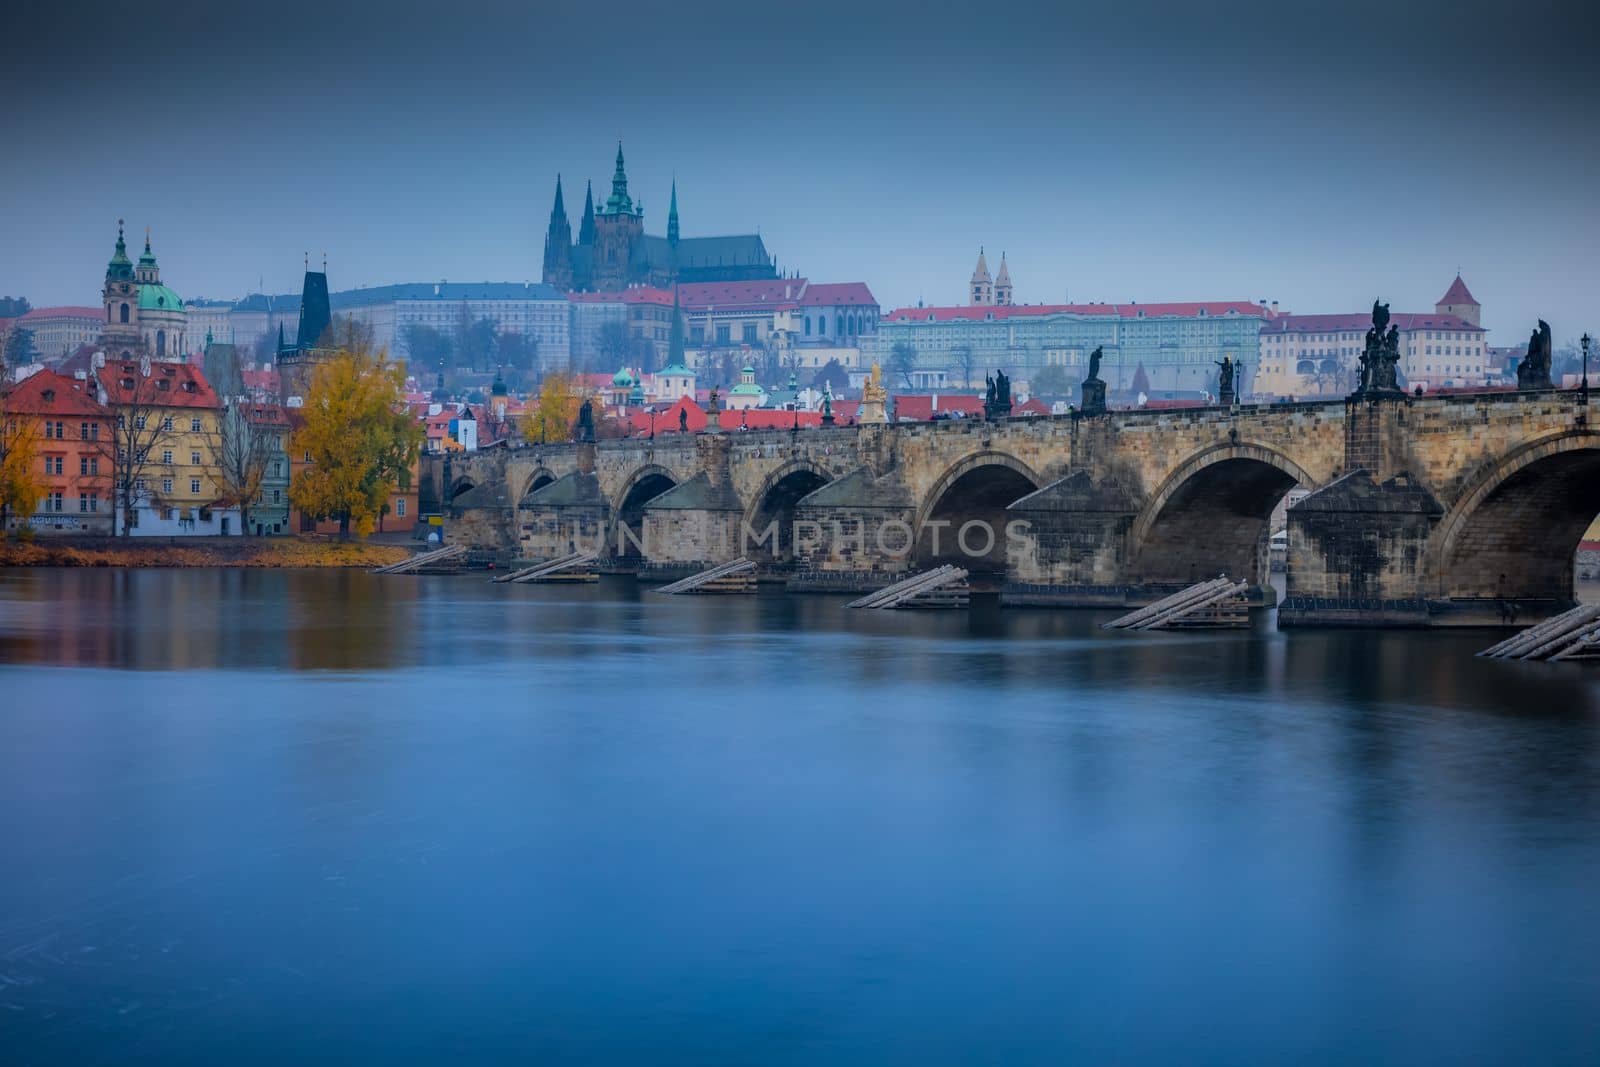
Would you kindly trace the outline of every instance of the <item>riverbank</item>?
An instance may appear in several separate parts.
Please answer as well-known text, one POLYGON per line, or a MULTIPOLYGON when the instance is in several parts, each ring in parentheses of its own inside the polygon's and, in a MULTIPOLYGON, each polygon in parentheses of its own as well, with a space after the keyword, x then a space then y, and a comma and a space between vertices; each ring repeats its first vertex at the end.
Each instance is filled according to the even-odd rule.
POLYGON ((291 538, 205 538, 182 544, 174 539, 147 540, 143 539, 119 540, 104 538, 78 541, 38 540, 27 542, 12 540, 0 541, 0 567, 339 568, 370 568, 402 561, 413 553, 406 544, 361 541, 344 542, 291 538))

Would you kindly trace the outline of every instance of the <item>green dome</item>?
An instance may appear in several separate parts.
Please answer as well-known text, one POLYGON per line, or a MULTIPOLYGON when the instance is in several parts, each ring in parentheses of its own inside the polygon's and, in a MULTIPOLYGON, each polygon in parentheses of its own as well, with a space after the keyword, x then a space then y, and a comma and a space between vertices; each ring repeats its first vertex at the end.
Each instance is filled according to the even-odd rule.
POLYGON ((661 376, 685 376, 692 377, 696 376, 694 371, 688 368, 681 362, 675 361, 657 373, 661 376))
POLYGON ((182 311, 184 306, 182 300, 172 289, 160 284, 150 283, 141 287, 138 304, 140 310, 157 310, 182 311))
POLYGON ((737 395, 765 395, 765 391, 763 387, 758 384, 752 383, 742 383, 735 386, 730 390, 730 394, 737 395))
POLYGON ((620 387, 624 387, 632 385, 634 381, 628 369, 625 365, 612 377, 612 385, 620 387))

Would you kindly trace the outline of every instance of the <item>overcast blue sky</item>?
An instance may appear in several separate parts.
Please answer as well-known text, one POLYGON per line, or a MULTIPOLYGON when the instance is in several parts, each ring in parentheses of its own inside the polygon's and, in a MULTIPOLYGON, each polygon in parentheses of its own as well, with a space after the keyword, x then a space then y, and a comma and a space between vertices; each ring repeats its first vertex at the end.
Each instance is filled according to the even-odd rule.
POLYGON ((177 0, 154 9, 68 2, 10 13, 0 48, 1 291, 44 303, 94 303, 120 215, 135 235, 152 226, 165 280, 187 297, 298 290, 303 253, 326 254, 335 288, 419 280, 536 280, 556 172, 564 174, 575 214, 585 177, 606 184, 619 137, 651 232, 661 232, 674 173, 686 235, 760 231, 782 264, 817 280, 866 280, 884 305, 959 302, 979 246, 1008 254, 1020 302, 1275 298, 1298 312, 1359 310, 1381 295, 1398 309, 1427 309, 1461 268, 1499 342, 1523 340, 1538 314, 1551 319, 1559 341, 1599 327, 1600 94, 1593 12, 1574 2, 1270 5, 1009 3, 891 7, 863 3, 754 4, 288 4, 228 6, 177 0))

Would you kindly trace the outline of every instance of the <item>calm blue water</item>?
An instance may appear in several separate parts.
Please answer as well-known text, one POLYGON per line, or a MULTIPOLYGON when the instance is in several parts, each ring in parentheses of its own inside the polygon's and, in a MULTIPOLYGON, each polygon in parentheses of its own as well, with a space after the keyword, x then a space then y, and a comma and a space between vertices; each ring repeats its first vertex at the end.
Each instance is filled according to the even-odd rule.
POLYGON ((664 598, 612 582, 585 588, 490 586, 480 579, 221 571, 0 571, 0 1063, 11 1064, 562 1063, 585 1064, 1586 1063, 1600 1060, 1600 669, 1474 661, 1484 634, 1277 632, 1103 636, 1090 612, 846 613, 839 598, 664 598))

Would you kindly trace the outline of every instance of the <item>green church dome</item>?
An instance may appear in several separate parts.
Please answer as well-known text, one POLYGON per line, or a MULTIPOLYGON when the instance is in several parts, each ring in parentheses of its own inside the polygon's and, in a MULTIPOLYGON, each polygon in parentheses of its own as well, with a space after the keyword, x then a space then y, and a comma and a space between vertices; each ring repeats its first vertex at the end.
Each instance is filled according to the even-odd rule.
POLYGON ((634 380, 626 366, 624 366, 613 376, 612 381, 613 386, 624 387, 632 385, 634 380))
POLYGON ((149 283, 141 287, 138 304, 140 310, 158 310, 181 311, 184 306, 180 297, 171 289, 161 284, 149 283))

